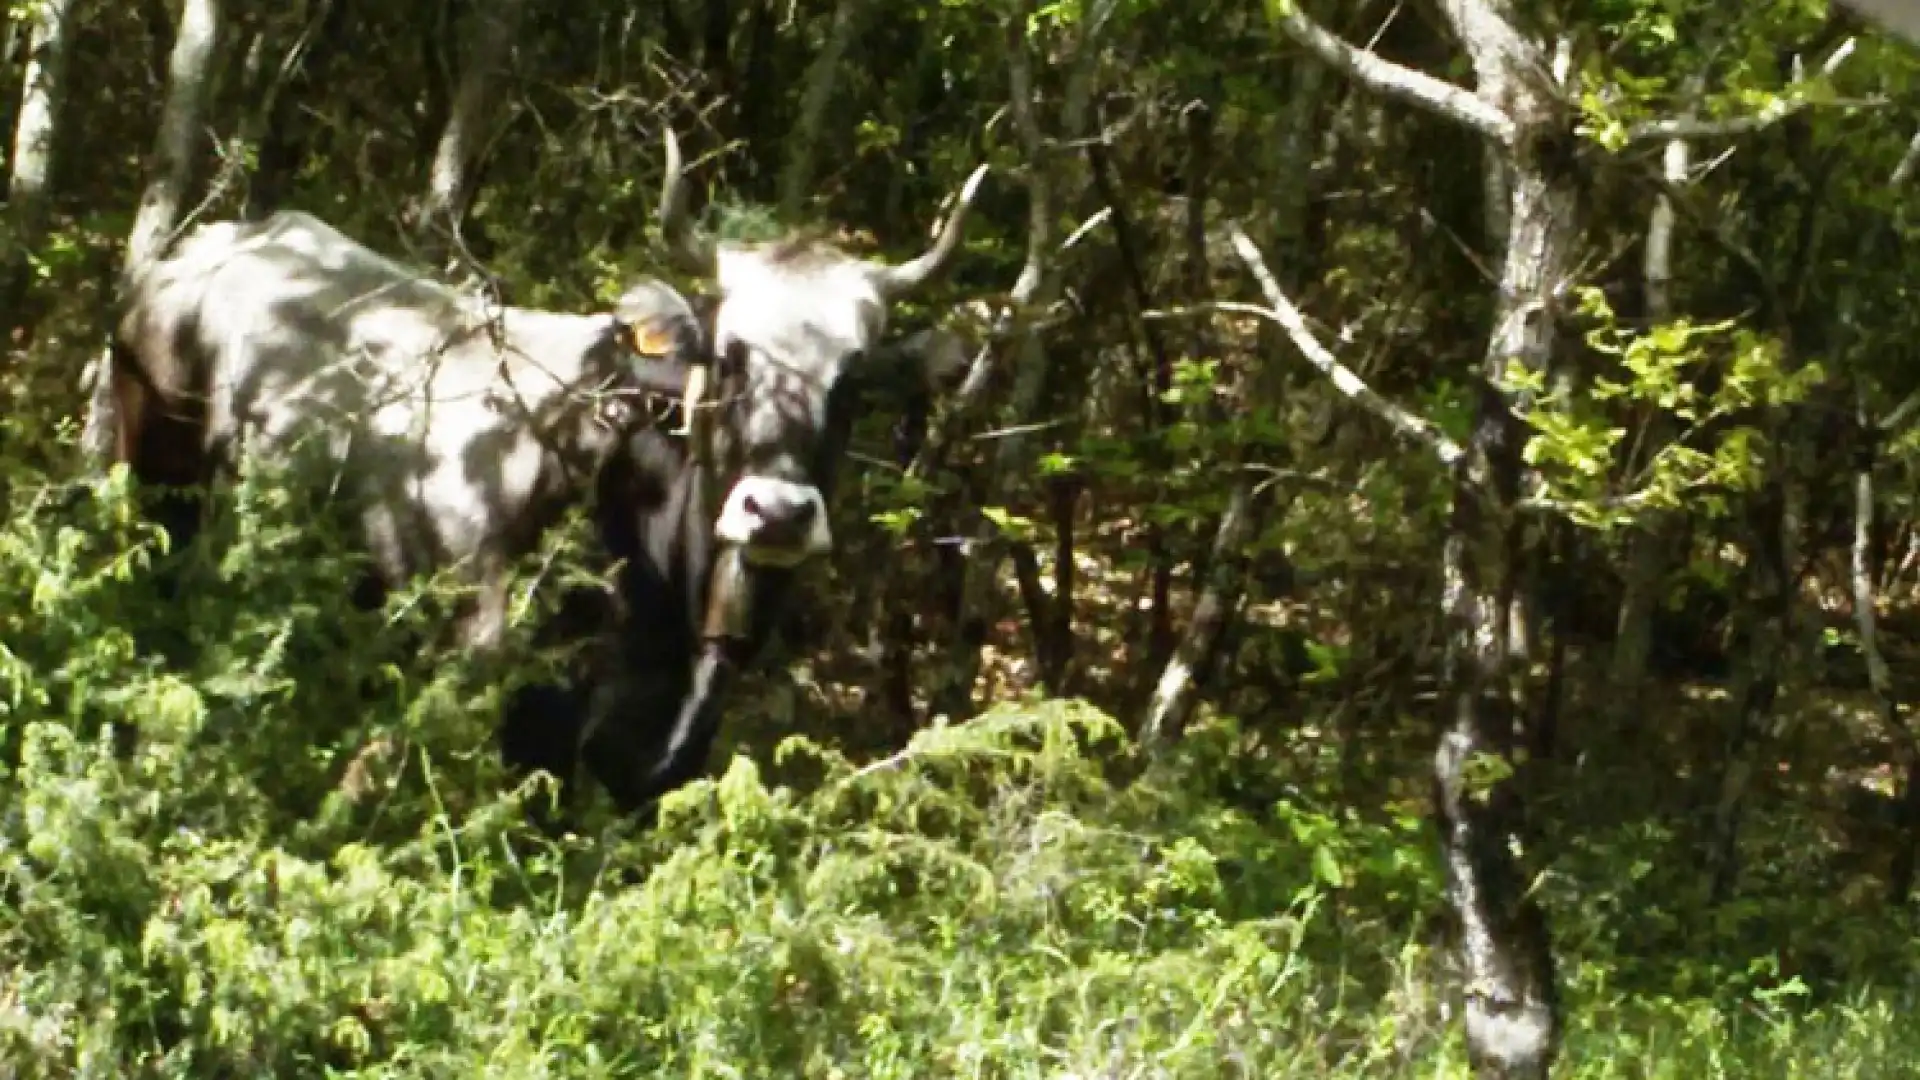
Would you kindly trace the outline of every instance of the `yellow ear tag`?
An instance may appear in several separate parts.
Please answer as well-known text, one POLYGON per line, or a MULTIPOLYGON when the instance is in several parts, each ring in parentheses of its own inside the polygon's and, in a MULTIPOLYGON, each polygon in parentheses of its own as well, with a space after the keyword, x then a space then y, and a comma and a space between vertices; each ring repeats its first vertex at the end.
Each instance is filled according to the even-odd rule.
POLYGON ((671 350, 673 343, 671 335, 652 322, 633 325, 630 329, 631 342, 635 351, 642 356, 654 359, 665 357, 671 350))

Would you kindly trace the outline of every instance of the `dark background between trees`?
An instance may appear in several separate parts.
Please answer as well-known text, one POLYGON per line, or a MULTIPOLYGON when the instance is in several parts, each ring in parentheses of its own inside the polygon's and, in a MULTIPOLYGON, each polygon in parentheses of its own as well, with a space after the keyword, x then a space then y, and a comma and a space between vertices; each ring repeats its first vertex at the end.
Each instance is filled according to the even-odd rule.
MULTIPOLYGON (((8 18, 7 364, 0 372, 0 1062, 23 1076, 1532 1076, 1665 1076, 1908 1075, 1912 1066, 1920 731, 1908 713, 1919 594, 1909 180, 1920 152, 1919 56, 1817 2, 1210 4, 679 0, 663 3, 35 0, 8 18), (196 221, 300 207, 380 249, 524 304, 587 310, 659 263, 652 217, 667 123, 686 145, 712 224, 737 237, 815 226, 870 254, 913 251, 973 165, 992 164, 957 271, 895 329, 948 321, 974 334, 982 353, 929 418, 869 417, 843 474, 835 557, 814 571, 773 663, 742 690, 709 782, 674 797, 661 830, 550 840, 530 830, 488 739, 501 674, 411 643, 437 586, 363 614, 339 590, 344 552, 270 478, 241 485, 211 588, 163 611, 145 573, 159 547, 98 455, 112 404, 90 393, 118 279, 196 221), (132 648, 135 630, 162 622, 210 647, 184 672, 132 648), (107 751, 101 722, 131 717, 154 736, 130 762, 107 751)), ((527 566, 526 605, 572 560, 573 531, 527 566)))

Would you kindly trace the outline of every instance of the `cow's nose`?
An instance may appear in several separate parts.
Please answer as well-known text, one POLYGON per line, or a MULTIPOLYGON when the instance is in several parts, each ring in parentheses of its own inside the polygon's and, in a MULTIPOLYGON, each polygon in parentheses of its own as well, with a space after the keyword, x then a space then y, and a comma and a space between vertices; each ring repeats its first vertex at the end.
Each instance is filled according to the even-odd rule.
POLYGON ((743 509, 761 522, 763 526, 788 530, 801 530, 809 526, 818 510, 817 500, 797 493, 778 492, 770 496, 747 494, 743 500, 743 509))
POLYGON ((748 547, 750 557, 763 562, 770 558, 791 558, 794 562, 831 549, 831 538, 822 497, 815 487, 767 477, 747 476, 738 481, 724 503, 715 524, 716 540, 748 547))
POLYGON ((778 523, 785 527, 796 530, 803 529, 810 525, 818 509, 817 499, 807 498, 784 500, 777 516, 778 523))

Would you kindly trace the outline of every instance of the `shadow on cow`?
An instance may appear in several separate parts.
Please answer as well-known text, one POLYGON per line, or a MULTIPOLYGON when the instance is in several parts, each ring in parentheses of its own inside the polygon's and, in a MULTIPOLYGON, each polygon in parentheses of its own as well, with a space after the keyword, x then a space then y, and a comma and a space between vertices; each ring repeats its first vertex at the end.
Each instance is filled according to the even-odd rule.
POLYGON ((450 571, 474 588, 451 629, 456 643, 485 656, 502 646, 510 571, 572 507, 588 505, 614 589, 570 588, 534 636, 536 646, 580 645, 561 678, 512 690, 499 728, 501 755, 513 770, 547 770, 569 787, 580 758, 623 811, 639 812, 704 769, 730 675, 760 655, 797 571, 833 548, 827 509, 853 422, 882 395, 922 396, 961 359, 959 341, 938 330, 887 343, 887 306, 938 276, 957 253, 967 210, 986 168, 975 170, 929 251, 903 264, 867 263, 820 242, 718 243, 696 234, 686 215, 679 149, 670 131, 659 223, 675 261, 712 287, 702 316, 674 287, 650 278, 633 285, 610 312, 582 315, 486 304, 383 257, 308 214, 286 211, 261 222, 204 224, 129 285, 114 337, 111 373, 121 421, 116 454, 155 495, 152 512, 182 550, 199 530, 204 492, 243 462, 313 458, 321 471, 291 473, 346 518, 370 569, 355 598, 368 606, 419 574, 450 571), (676 403, 685 426, 670 431, 654 419, 660 402, 676 403))

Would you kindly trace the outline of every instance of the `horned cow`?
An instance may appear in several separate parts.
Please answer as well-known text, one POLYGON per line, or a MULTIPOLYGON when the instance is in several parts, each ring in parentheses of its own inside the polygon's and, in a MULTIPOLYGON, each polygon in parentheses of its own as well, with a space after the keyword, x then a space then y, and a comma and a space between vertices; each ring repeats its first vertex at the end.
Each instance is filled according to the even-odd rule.
POLYGON ((686 215, 679 146, 669 130, 659 215, 662 233, 679 264, 716 286, 708 320, 664 281, 642 279, 609 312, 587 315, 488 305, 391 261, 304 212, 200 226, 129 285, 115 330, 110 371, 121 420, 116 454, 143 484, 185 489, 186 497, 156 505, 178 548, 192 541, 201 507, 197 492, 247 458, 284 456, 299 440, 314 440, 350 502, 373 573, 371 597, 417 573, 454 568, 479 586, 455 633, 470 648, 497 649, 504 625, 508 569, 570 505, 591 501, 604 556, 619 565, 616 596, 578 590, 540 636, 591 644, 569 682, 524 687, 509 698, 500 733, 508 764, 570 777, 583 749, 590 769, 624 809, 639 810, 703 769, 731 672, 758 656, 797 570, 832 547, 826 504, 865 390, 890 381, 925 386, 924 363, 952 364, 953 342, 936 334, 886 344, 887 304, 935 278, 953 258, 984 166, 971 176, 928 252, 899 266, 863 261, 822 243, 718 244, 695 234, 686 215), (687 429, 675 433, 652 423, 640 397, 679 397, 687 429))

